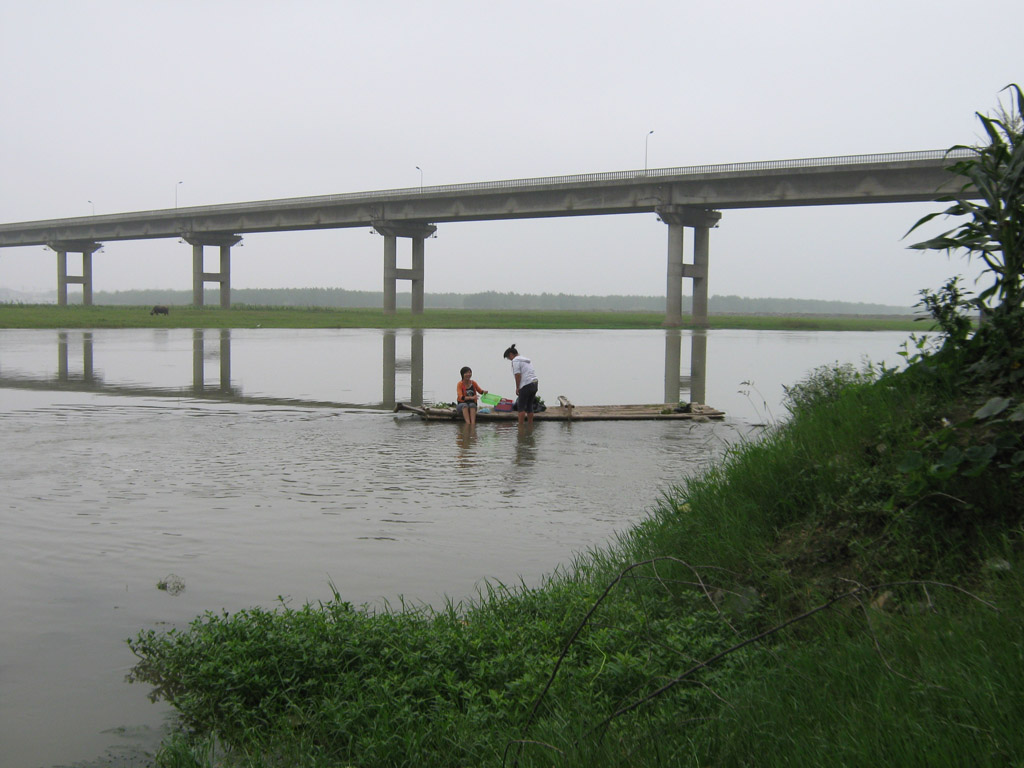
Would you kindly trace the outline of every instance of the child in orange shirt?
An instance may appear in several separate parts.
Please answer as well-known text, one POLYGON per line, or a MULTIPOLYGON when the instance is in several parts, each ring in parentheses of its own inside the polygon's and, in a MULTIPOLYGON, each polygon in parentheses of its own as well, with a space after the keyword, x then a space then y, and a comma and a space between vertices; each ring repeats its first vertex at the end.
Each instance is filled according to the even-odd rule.
POLYGON ((457 406, 458 412, 462 413, 465 423, 475 426, 479 395, 486 394, 488 390, 483 390, 472 378, 472 370, 468 367, 463 367, 460 372, 461 378, 457 385, 457 406))

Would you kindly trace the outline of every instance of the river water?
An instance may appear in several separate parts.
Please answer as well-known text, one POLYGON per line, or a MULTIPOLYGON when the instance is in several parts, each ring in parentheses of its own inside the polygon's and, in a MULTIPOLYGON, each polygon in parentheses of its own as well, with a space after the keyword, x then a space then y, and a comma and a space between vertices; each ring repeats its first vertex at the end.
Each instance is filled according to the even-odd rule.
POLYGON ((124 682, 134 660, 124 640, 143 629, 182 626, 204 612, 330 599, 332 586, 355 605, 471 599, 486 580, 533 585, 581 552, 604 545, 643 516, 666 489, 714 461, 731 442, 754 436, 765 423, 782 417, 782 389, 818 365, 869 360, 894 365, 907 334, 725 331, 422 331, 253 329, 224 331, 156 330, 38 331, 0 330, 0 607, 0 764, 8 768, 142 764, 158 742, 169 710, 148 700, 148 688, 124 682), (697 399, 727 412, 724 422, 542 423, 522 432, 513 424, 429 424, 391 411, 395 401, 452 402, 461 365, 470 365, 480 386, 502 396, 515 394, 511 372, 500 354, 512 342, 535 363, 544 400, 564 394, 577 404, 655 403, 697 399))

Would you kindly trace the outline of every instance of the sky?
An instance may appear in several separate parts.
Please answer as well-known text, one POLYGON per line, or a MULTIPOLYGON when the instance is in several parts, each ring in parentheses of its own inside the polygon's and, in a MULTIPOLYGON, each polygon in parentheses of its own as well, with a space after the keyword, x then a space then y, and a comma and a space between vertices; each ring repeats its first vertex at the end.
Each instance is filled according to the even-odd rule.
MULTIPOLYGON (((1024 4, 1016 0, 860 0, 856 3, 827 0, 682 0, 474 2, 459 0, 369 2, 224 0, 0 0, 0 223, 405 187, 662 167, 939 149, 977 141, 982 133, 975 112, 991 113, 1009 82, 1024 82, 1019 30, 1024 27, 1024 4)), ((727 210, 710 238, 710 295, 821 299, 909 306, 956 273, 972 287, 980 270, 962 257, 908 250, 906 232, 918 218, 943 206, 931 203, 727 210)), ((442 224, 426 245, 425 291, 665 295, 667 228, 653 214, 442 224)), ((310 287, 381 290, 384 242, 367 228, 249 235, 232 252, 233 288, 310 287)), ((191 248, 177 240, 110 242, 93 257, 93 290, 191 289, 191 248)), ((56 256, 38 247, 0 249, 0 289, 55 291, 56 256)), ((399 266, 409 266, 409 240, 399 240, 399 266)), ((80 260, 71 256, 69 273, 80 273, 80 260)))

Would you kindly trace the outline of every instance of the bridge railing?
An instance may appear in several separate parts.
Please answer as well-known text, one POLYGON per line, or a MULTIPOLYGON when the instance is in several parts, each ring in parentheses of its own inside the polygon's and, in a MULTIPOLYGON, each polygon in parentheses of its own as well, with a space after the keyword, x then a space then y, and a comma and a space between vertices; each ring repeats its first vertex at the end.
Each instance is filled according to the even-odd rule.
MULTIPOLYGON (((402 188, 263 201, 268 207, 284 204, 300 206, 319 203, 342 202, 358 199, 438 195, 471 191, 495 191, 552 185, 570 185, 595 182, 708 175, 766 170, 859 165, 948 159, 953 160, 970 155, 970 150, 930 150, 923 151, 827 157, 690 166, 515 179, 402 188)), ((230 210, 235 203, 222 206, 205 206, 206 209, 230 210)), ((249 207, 261 203, 245 203, 249 207)))
MULTIPOLYGON (((114 223, 120 220, 135 220, 141 215, 157 218, 180 219, 195 215, 206 215, 258 210, 262 208, 299 208, 357 201, 383 201, 394 199, 447 195, 454 193, 520 190, 536 187, 666 178, 749 172, 754 171, 901 163, 905 162, 954 160, 971 155, 970 149, 958 149, 841 156, 689 166, 514 179, 380 190, 187 207, 52 220, 66 223, 72 221, 114 223)), ((0 229, 21 227, 25 223, 12 225, 0 224, 0 229)), ((45 225, 48 221, 35 221, 32 225, 45 225)))

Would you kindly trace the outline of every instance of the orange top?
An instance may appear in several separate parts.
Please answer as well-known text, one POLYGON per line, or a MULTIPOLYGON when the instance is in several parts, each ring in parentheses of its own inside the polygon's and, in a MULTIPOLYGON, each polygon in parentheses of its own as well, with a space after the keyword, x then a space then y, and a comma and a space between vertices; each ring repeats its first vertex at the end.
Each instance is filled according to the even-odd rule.
POLYGON ((457 384, 457 402, 464 402, 468 389, 470 393, 474 392, 481 393, 482 389, 474 380, 470 380, 468 388, 464 380, 460 379, 457 384))

